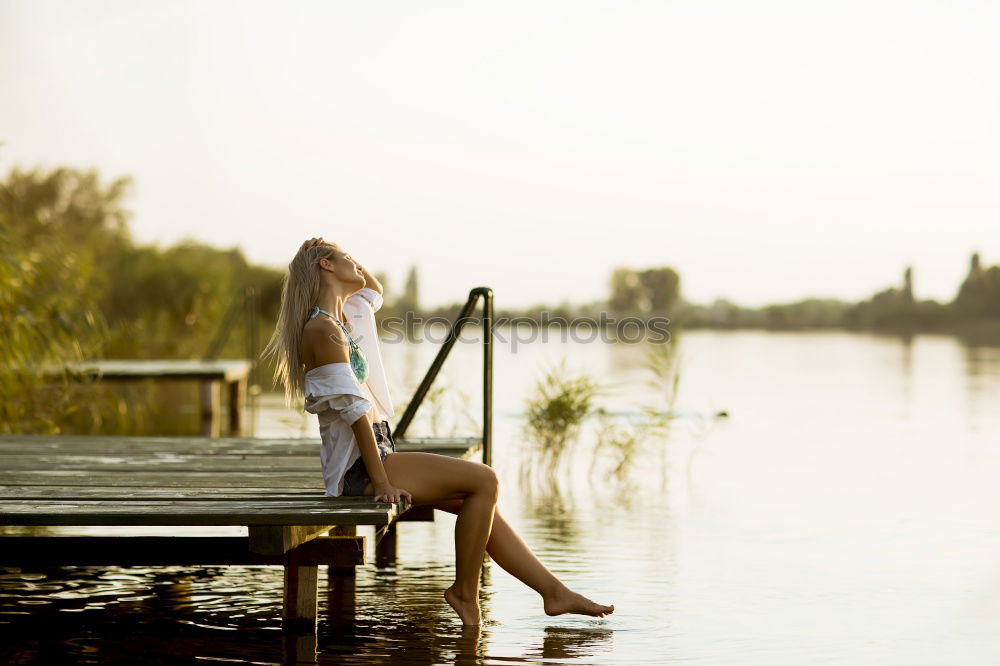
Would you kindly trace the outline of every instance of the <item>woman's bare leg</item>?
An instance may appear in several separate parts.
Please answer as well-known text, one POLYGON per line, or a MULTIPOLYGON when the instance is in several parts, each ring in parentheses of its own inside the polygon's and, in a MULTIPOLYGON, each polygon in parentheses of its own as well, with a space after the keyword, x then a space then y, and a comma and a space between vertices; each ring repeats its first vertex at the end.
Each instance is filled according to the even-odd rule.
MULTIPOLYGON (((504 569, 541 595, 545 612, 549 615, 557 615, 565 613, 576 613, 600 617, 613 612, 615 607, 598 604, 571 590, 555 577, 534 554, 516 531, 505 520, 497 509, 494 514, 491 533, 485 549, 494 561, 504 569)), ((464 500, 454 499, 440 502, 433 505, 437 509, 460 515, 464 500)))
MULTIPOLYGON (((445 593, 445 597, 466 624, 479 624, 478 589, 484 551, 488 553, 499 565, 542 595, 546 614, 555 615, 569 612, 600 616, 614 611, 614 607, 597 604, 570 590, 549 572, 496 509, 499 482, 493 469, 481 463, 434 454, 415 452, 398 452, 389 455, 384 462, 387 475, 394 486, 409 491, 415 504, 427 504, 459 515, 455 528, 456 552, 456 581, 445 593)), ((370 483, 363 493, 371 496, 372 488, 370 483)))
MULTIPOLYGON (((455 527, 456 581, 444 593, 445 598, 461 618, 463 624, 472 625, 481 623, 478 599, 480 574, 487 541, 490 537, 499 490, 499 481, 493 469, 481 463, 435 454, 416 452, 397 452, 389 455, 383 462, 389 482, 394 486, 408 491, 413 499, 413 504, 430 504, 449 499, 463 499, 455 527)), ((365 490, 366 496, 373 493, 369 483, 365 490)))

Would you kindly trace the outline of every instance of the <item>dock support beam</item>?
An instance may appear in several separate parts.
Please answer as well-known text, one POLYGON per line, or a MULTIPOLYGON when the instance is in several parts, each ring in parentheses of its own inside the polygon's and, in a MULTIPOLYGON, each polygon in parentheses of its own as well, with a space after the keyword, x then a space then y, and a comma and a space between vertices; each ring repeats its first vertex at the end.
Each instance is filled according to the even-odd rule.
POLYGON ((375 566, 381 568, 395 565, 397 558, 397 522, 394 522, 383 528, 377 528, 376 534, 375 553, 375 566))
MULTIPOLYGON (((335 577, 354 577, 356 574, 356 566, 342 567, 328 566, 327 570, 328 576, 328 585, 332 584, 335 577)), ((328 535, 332 537, 356 537, 357 533, 357 525, 338 525, 329 530, 328 535)), ((364 561, 364 553, 362 553, 362 564, 364 561)))
POLYGON ((240 437, 244 435, 242 421, 242 417, 246 401, 247 387, 247 380, 245 377, 229 382, 229 436, 240 437))
POLYGON ((221 382, 217 379, 205 379, 200 382, 201 436, 216 438, 220 436, 221 382))
POLYGON ((318 566, 305 566, 300 563, 300 547, 296 547, 287 552, 284 570, 284 587, 282 629, 295 633, 315 633, 317 627, 318 605, 318 566))

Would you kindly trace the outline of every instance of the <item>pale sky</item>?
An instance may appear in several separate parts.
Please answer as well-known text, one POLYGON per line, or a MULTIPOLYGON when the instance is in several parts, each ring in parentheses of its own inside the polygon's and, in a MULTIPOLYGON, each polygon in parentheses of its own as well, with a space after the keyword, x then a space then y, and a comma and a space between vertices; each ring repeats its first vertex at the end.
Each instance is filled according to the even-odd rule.
POLYGON ((949 299, 966 271, 970 252, 979 251, 988 265, 1000 262, 1000 2, 955 0, 592 2, 185 2, 0 0, 0 173, 14 166, 97 166, 105 177, 134 175, 132 231, 140 242, 172 243, 186 235, 222 247, 240 246, 250 260, 284 268, 304 239, 318 234, 343 245, 370 270, 388 272, 390 290, 401 288, 410 264, 419 265, 425 305, 463 300, 474 285, 492 286, 499 307, 603 299, 612 268, 670 265, 681 273, 684 297, 703 304, 721 296, 751 306, 812 296, 857 299, 899 282, 906 264, 914 265, 917 298, 949 299))

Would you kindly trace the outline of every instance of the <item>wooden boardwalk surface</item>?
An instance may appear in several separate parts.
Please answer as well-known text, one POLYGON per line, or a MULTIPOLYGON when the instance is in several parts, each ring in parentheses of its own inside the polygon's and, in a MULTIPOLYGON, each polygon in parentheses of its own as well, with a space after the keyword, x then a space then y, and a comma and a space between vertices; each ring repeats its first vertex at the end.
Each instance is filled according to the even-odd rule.
MULTIPOLYGON (((0 439, 0 526, 247 526, 249 537, 74 537, 0 536, 0 563, 121 564, 188 563, 279 564, 285 566, 285 626, 316 631, 316 566, 326 564, 343 569, 365 563, 365 538, 356 535, 356 525, 374 525, 379 539, 395 527, 396 520, 433 520, 431 507, 411 507, 406 503, 373 502, 368 497, 325 497, 319 458, 319 440, 187 437, 32 436, 2 435, 0 439)), ((396 451, 422 451, 469 459, 480 446, 480 438, 426 438, 397 439, 396 451)))

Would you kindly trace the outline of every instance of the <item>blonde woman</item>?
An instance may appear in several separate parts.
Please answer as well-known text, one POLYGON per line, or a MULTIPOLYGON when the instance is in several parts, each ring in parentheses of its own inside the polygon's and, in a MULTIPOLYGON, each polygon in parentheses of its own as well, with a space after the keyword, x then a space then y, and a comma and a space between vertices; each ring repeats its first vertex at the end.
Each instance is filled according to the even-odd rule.
POLYGON ((494 470, 483 463, 423 452, 395 452, 388 421, 393 414, 375 328, 374 312, 382 305, 382 286, 342 247, 315 237, 301 245, 285 276, 277 327, 263 354, 276 359, 276 381, 283 386, 288 404, 303 398, 306 410, 318 414, 322 444, 321 459, 327 496, 366 495, 377 501, 397 502, 404 496, 414 505, 428 505, 458 515, 455 526, 456 571, 454 582, 443 594, 465 625, 480 624, 478 593, 484 550, 498 564, 541 595, 547 615, 574 613, 601 617, 614 611, 614 605, 600 605, 567 588, 542 564, 498 511, 499 480, 494 470))

